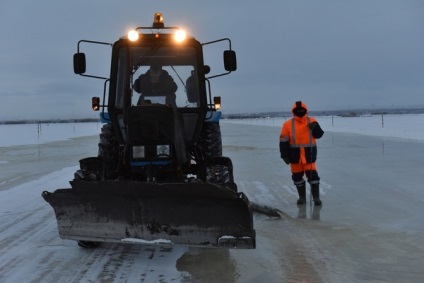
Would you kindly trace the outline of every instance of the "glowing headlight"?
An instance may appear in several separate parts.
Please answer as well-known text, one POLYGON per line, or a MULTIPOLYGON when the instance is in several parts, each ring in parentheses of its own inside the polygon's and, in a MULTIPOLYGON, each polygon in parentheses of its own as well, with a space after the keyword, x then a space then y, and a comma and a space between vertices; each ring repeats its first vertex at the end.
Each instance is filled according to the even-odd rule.
POLYGON ((157 145, 156 148, 157 156, 160 157, 169 157, 170 155, 170 146, 168 145, 157 145))
POLYGON ((174 34, 174 40, 178 42, 181 42, 185 40, 186 38, 186 32, 182 30, 177 30, 174 34))
POLYGON ((132 149, 132 154, 134 159, 143 158, 145 158, 145 147, 143 146, 133 146, 132 149))
POLYGON ((137 31, 133 30, 132 30, 128 32, 128 38, 130 41, 134 41, 138 40, 139 37, 139 33, 137 31))

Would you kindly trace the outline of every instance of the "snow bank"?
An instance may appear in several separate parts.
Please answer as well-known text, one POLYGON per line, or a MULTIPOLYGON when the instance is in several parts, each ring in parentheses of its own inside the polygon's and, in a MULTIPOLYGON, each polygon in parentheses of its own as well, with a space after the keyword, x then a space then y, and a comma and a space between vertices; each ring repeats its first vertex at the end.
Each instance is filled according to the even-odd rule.
MULTIPOLYGON (((351 133, 374 136, 392 137, 419 140, 424 140, 424 114, 405 114, 401 115, 372 115, 356 117, 324 116, 315 116, 324 131, 333 132, 340 132, 351 133)), ((221 120, 225 123, 233 123, 257 125, 281 127, 284 122, 292 117, 277 117, 273 118, 239 119, 231 119, 221 120)))

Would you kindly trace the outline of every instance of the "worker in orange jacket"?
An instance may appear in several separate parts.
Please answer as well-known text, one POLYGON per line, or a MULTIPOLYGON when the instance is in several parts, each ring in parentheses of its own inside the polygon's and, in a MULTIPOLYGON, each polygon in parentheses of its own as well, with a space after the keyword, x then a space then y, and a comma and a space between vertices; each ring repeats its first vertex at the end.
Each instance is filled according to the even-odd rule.
POLYGON ((298 101, 293 104, 292 111, 294 117, 283 124, 280 136, 280 141, 279 145, 280 149, 281 157, 286 164, 290 164, 292 175, 292 179, 297 189, 299 196, 297 203, 301 205, 306 203, 306 185, 303 177, 305 174, 311 188, 311 192, 315 205, 322 205, 319 192, 319 183, 320 179, 317 172, 316 167, 317 151, 316 140, 322 137, 324 133, 316 119, 307 115, 307 106, 303 101, 298 101))

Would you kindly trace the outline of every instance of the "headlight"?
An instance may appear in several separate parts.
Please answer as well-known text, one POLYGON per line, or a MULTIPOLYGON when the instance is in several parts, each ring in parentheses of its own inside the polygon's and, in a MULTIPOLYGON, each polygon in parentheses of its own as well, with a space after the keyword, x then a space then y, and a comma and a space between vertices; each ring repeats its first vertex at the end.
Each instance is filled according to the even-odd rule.
POLYGON ((177 30, 174 34, 174 40, 177 42, 181 42, 185 40, 186 38, 186 32, 182 30, 177 30))
POLYGON ((157 145, 156 148, 157 156, 160 157, 169 157, 170 155, 170 146, 168 145, 157 145))
POLYGON ((139 37, 139 33, 135 30, 132 30, 128 32, 128 39, 131 41, 137 41, 139 37))
POLYGON ((145 147, 143 146, 133 146, 132 150, 132 154, 134 159, 145 158, 145 147))

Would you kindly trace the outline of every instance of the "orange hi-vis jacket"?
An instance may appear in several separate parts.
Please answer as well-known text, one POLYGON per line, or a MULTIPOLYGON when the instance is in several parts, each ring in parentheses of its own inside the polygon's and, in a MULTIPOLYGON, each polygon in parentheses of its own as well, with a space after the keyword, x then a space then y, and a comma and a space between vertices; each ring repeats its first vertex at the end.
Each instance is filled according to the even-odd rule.
POLYGON ((319 139, 324 133, 318 124, 314 130, 309 129, 308 124, 314 122, 318 121, 314 118, 306 115, 301 118, 296 116, 289 120, 288 120, 283 124, 280 135, 280 148, 281 158, 288 158, 291 164, 304 164, 315 163, 317 156, 317 152, 316 139, 319 139))

